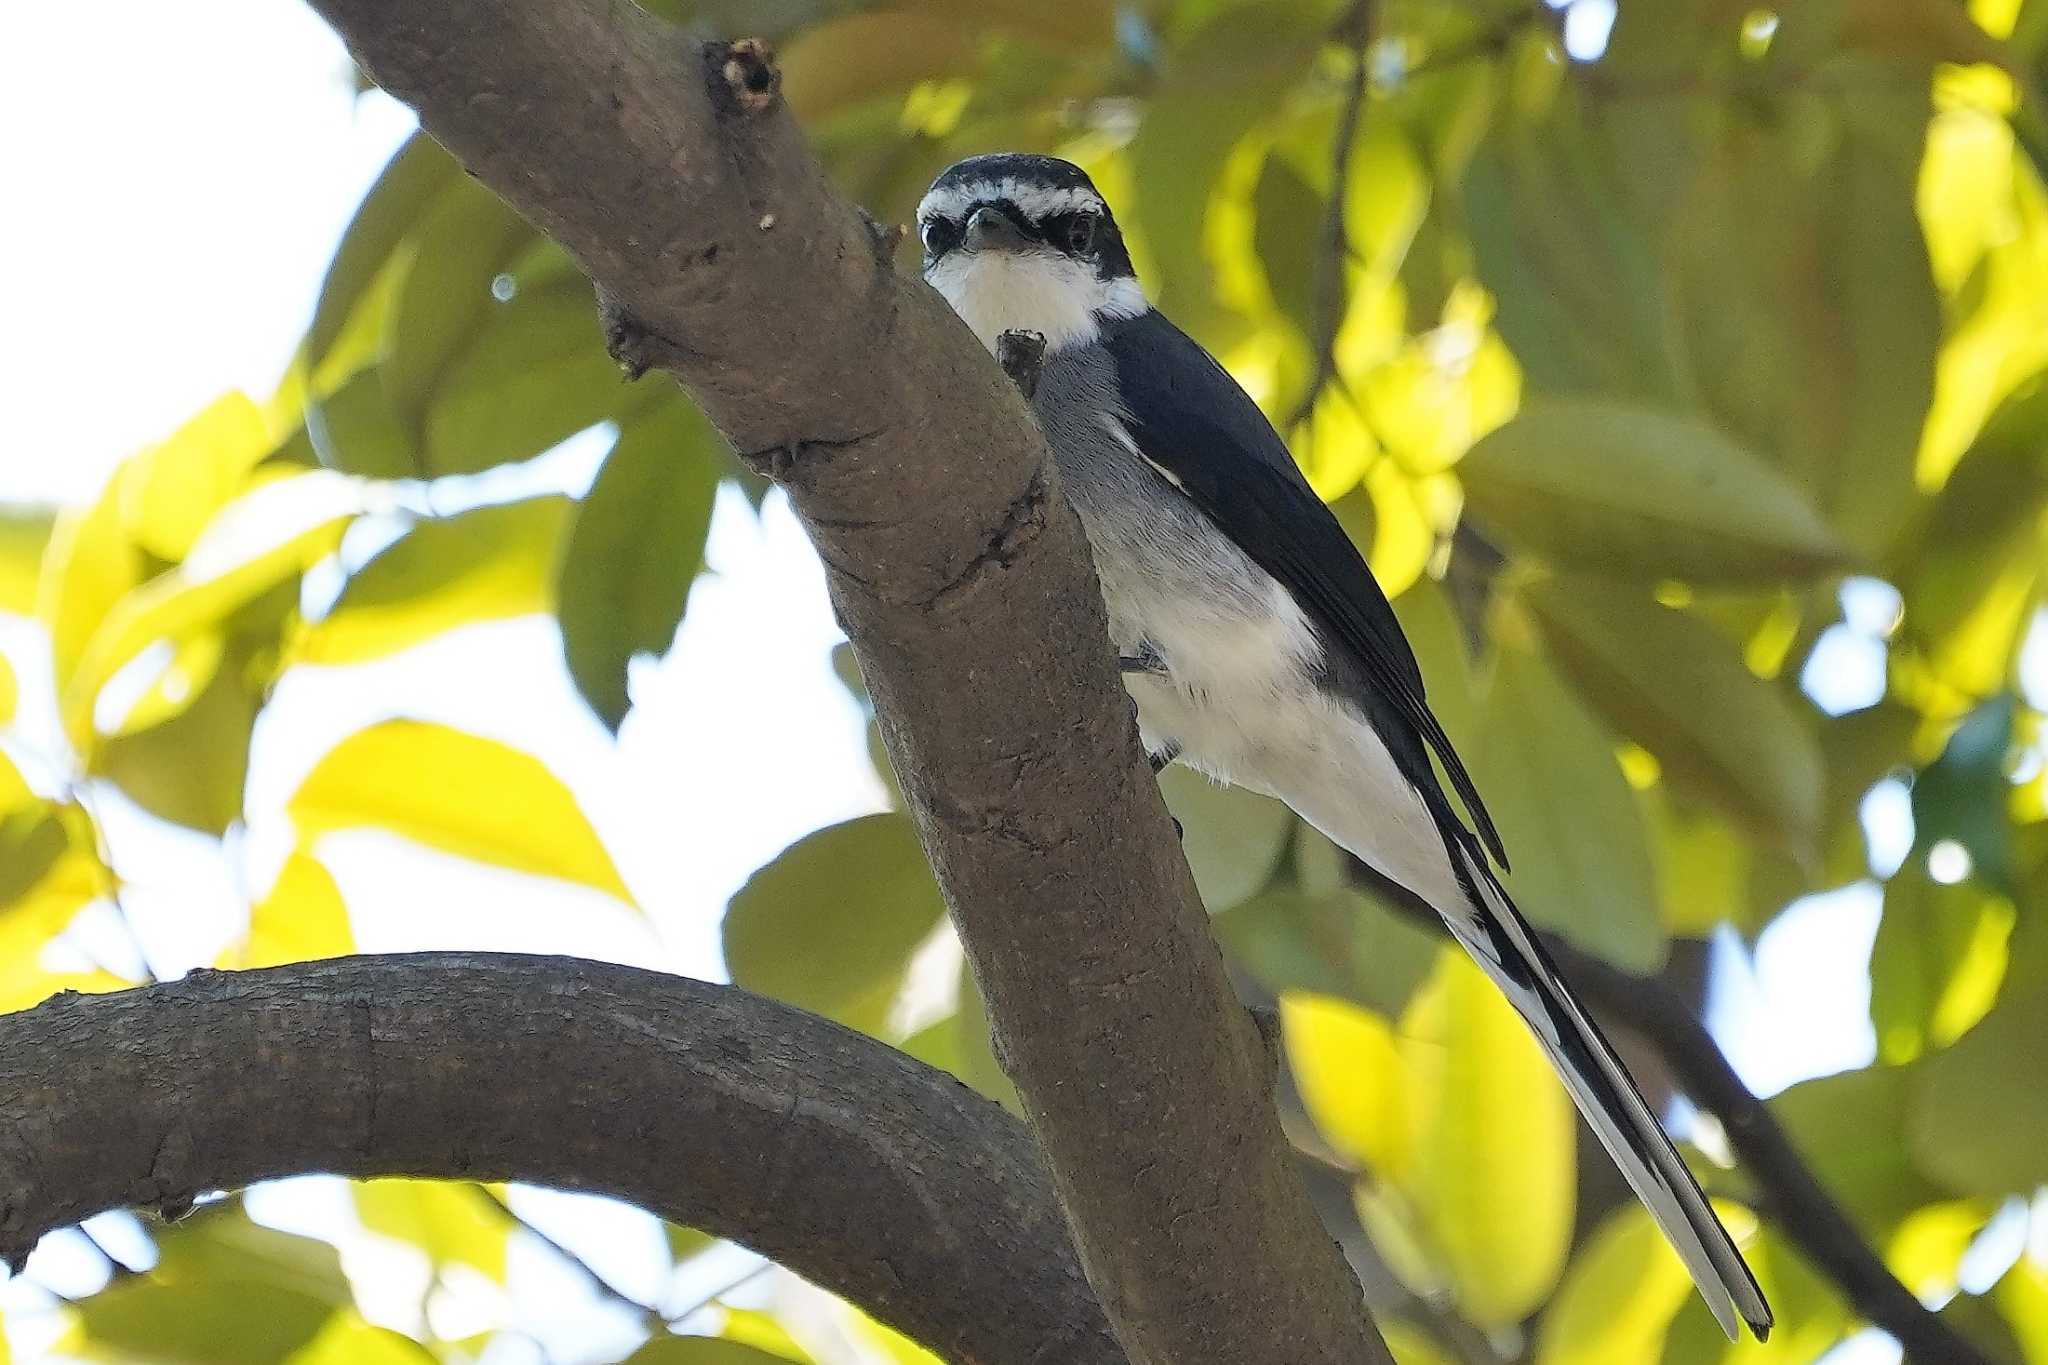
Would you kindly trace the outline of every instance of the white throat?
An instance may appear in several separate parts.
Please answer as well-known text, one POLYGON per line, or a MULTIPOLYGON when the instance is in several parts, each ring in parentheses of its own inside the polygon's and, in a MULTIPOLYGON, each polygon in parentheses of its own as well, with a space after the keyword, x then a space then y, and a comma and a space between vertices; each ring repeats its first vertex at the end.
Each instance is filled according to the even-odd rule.
POLYGON ((1052 251, 956 250, 944 255, 925 275, 993 354, 1002 332, 1016 330, 1041 333, 1051 353, 1095 341, 1102 320, 1138 316, 1149 306, 1134 278, 1105 280, 1087 266, 1052 251))

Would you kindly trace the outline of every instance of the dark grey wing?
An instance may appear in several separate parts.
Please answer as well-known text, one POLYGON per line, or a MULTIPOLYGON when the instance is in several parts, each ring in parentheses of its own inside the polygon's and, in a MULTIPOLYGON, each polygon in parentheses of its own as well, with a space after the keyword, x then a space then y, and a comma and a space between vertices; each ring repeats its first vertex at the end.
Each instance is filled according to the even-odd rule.
MULTIPOLYGON (((1309 487, 1281 438, 1254 402, 1210 355, 1156 310, 1107 325, 1100 340, 1114 360, 1127 429, 1144 458, 1187 495, 1227 537, 1291 592, 1330 643, 1340 643, 1364 670, 1384 706, 1441 764, 1488 850, 1504 869, 1508 865, 1501 840, 1464 766, 1426 703, 1421 670, 1382 589, 1335 517, 1309 487)), ((1435 785, 1431 773, 1410 775, 1426 790, 1435 785)), ((1413 747, 1388 737, 1391 752, 1413 747)))

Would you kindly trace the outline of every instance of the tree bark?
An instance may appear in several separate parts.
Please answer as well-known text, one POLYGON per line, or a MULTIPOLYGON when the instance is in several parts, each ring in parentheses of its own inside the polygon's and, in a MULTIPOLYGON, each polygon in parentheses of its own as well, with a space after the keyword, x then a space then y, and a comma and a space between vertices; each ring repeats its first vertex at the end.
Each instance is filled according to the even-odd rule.
POLYGON ((677 375, 744 457, 781 481, 816 544, 922 839, 952 909, 1091 1281, 1129 1357, 1140 1365, 1390 1362, 1344 1261, 1302 1191, 1271 1105, 1271 1069, 1261 1038, 1232 993, 1156 786, 1138 751, 1085 544, 1021 396, 933 292, 893 270, 890 237, 832 191, 780 100, 773 58, 757 43, 699 46, 621 0, 314 0, 379 84, 418 110, 425 129, 579 261, 604 295, 629 355, 677 375))
POLYGON ((66 995, 0 1022, 0 1254, 17 1265, 44 1232, 113 1206, 182 1207, 204 1192, 305 1172, 525 1181, 616 1196, 670 1219, 740 1241, 851 1300, 959 1365, 1124 1365, 1125 1358, 1081 1273, 1038 1151, 1023 1125, 955 1080, 882 1044, 817 1017, 739 990, 610 964, 520 955, 426 953, 342 959, 241 973, 200 972, 176 982, 100 996, 66 995))

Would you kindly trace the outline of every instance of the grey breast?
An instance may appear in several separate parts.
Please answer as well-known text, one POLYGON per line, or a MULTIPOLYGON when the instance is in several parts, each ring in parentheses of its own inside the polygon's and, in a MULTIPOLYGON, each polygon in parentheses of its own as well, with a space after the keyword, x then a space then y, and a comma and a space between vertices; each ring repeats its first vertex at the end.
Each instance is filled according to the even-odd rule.
POLYGON ((1058 353, 1046 360, 1033 399, 1036 415, 1052 449, 1063 484, 1090 541, 1120 645, 1132 650, 1155 642, 1148 624, 1192 597, 1206 614, 1234 608, 1251 615, 1270 610, 1269 577, 1220 533, 1199 509, 1121 441, 1109 423, 1126 415, 1117 394, 1113 359, 1101 345, 1084 345, 1058 353))

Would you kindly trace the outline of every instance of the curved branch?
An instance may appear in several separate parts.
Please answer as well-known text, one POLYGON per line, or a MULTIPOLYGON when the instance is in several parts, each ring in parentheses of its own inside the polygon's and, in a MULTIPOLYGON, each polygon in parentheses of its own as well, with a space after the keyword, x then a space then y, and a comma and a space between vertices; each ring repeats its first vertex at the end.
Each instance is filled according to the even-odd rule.
POLYGON ((760 43, 701 46, 621 0, 313 0, 376 81, 418 110, 425 129, 578 260, 604 295, 624 359, 675 373, 744 457, 782 482, 816 545, 909 804, 985 996, 1087 1272, 1128 1353, 1140 1365, 1389 1362, 1353 1278, 1302 1190, 1273 1110, 1264 1044, 1232 992, 1118 681, 1087 547, 1021 395, 933 291, 893 270, 890 237, 834 193, 779 98, 779 72, 760 43))
POLYGON ((179 1207, 199 1193, 305 1172, 524 1181, 605 1194, 745 1244, 859 1304, 960 1365, 1124 1364, 1072 1251, 1050 1183, 1025 1126, 953 1079, 882 1044, 802 1011, 732 988, 587 960, 520 955, 426 953, 341 959, 240 973, 201 972, 172 983, 98 996, 63 995, 30 1011, 0 1017, 0 1254, 17 1264, 43 1233, 113 1206, 179 1207))
MULTIPOLYGON (((1758 1209, 1838 1290, 1857 1313, 1897 1339, 1909 1360, 1974 1365, 1993 1365, 1985 1353, 1927 1307, 1895 1276, 1807 1164, 1767 1104, 1751 1093, 1696 1014, 1661 980, 1626 972, 1551 933, 1538 935, 1568 981, 1597 1015, 1629 1030, 1656 1050, 1685 1096, 1720 1122, 1732 1150, 1759 1191, 1758 1209)), ((1416 921, 1442 932, 1442 922, 1429 905, 1355 860, 1351 869, 1384 901, 1416 921)))

